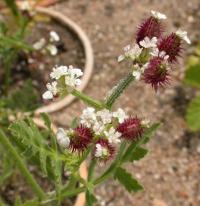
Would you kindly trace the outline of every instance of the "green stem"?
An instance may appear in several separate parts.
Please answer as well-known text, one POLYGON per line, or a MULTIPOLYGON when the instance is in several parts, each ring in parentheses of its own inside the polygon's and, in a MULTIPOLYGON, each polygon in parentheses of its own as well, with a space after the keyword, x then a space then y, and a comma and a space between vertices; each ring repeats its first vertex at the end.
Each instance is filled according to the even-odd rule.
POLYGON ((97 161, 95 158, 94 160, 92 160, 89 167, 88 176, 88 182, 90 182, 91 181, 93 177, 94 171, 97 161))
POLYGON ((35 180, 34 178, 29 171, 26 166, 24 162, 17 152, 16 151, 12 144, 10 142, 8 138, 7 138, 2 130, 0 130, 0 140, 9 151, 11 155, 15 162, 15 163, 25 178, 28 183, 32 188, 32 189, 38 197, 39 199, 43 199, 45 196, 45 194, 42 189, 35 180))
POLYGON ((72 91, 72 95, 76 96, 77 97, 87 104, 97 109, 102 109, 106 107, 100 102, 96 100, 94 100, 90 97, 79 91, 75 89, 72 91))
POLYGON ((134 77, 130 72, 126 77, 119 82, 113 89, 112 93, 108 96, 106 100, 105 105, 110 109, 116 100, 122 93, 130 84, 133 80, 134 81, 135 78, 134 77))

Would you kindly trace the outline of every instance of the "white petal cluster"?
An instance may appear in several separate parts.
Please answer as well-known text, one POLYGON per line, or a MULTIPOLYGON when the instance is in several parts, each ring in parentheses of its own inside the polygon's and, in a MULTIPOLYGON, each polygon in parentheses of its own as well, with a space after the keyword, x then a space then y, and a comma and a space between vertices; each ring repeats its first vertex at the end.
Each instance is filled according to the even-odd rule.
POLYGON ((140 46, 144 47, 145 48, 152 48, 157 47, 157 41, 158 41, 156 37, 152 37, 151 40, 149 37, 145 37, 142 41, 139 42, 140 46))
POLYGON ((119 122, 119 123, 123 123, 126 118, 128 118, 128 117, 124 111, 124 110, 120 108, 115 112, 113 112, 113 117, 117 118, 119 122))
POLYGON ((166 15, 156 11, 152 10, 151 9, 151 14, 156 18, 160 20, 162 20, 163 18, 163 20, 167 19, 167 16, 166 15))
POLYGON ((38 51, 41 51, 43 53, 47 53, 47 52, 51 54, 53 56, 57 55, 58 53, 58 49, 55 43, 60 41, 60 37, 57 32, 53 31, 50 31, 49 36, 49 38, 42 38, 33 44, 33 48, 38 51))
POLYGON ((110 144, 111 143, 116 144, 120 143, 120 139, 121 134, 114 129, 115 128, 111 126, 113 122, 123 123, 126 118, 128 118, 128 117, 124 111, 120 108, 116 111, 114 112, 108 111, 110 110, 104 109, 99 111, 95 111, 95 109, 91 107, 87 107, 89 108, 84 109, 80 118, 80 123, 90 128, 94 131, 95 135, 101 135, 105 137, 106 137, 110 144))
POLYGON ((119 138, 121 137, 121 133, 117 132, 112 126, 109 130, 110 131, 104 131, 105 136, 108 138, 109 143, 110 143, 113 144, 111 143, 117 144, 121 142, 121 140, 119 138))
POLYGON ((164 58, 162 59, 167 60, 169 58, 169 54, 168 56, 165 51, 158 51, 160 50, 156 47, 157 48, 153 48, 152 52, 150 52, 151 55, 157 57, 164 58))
POLYGON ((49 36, 50 34, 50 42, 56 42, 60 41, 60 37, 57 32, 53 31, 50 31, 49 36))
MULTIPOLYGON (((80 69, 76 68, 73 68, 73 66, 69 66, 69 67, 60 65, 62 66, 55 66, 50 74, 51 79, 56 80, 51 83, 48 83, 47 86, 47 91, 43 94, 43 98, 46 99, 51 99, 59 92, 58 83, 62 77, 63 79, 64 77, 64 83, 66 85, 61 85, 72 88, 76 88, 75 87, 80 85, 81 84, 81 80, 79 79, 83 74, 83 73, 80 69)), ((60 88, 63 89, 67 89, 65 88, 60 88)))
POLYGON ((58 82, 54 81, 51 83, 47 83, 46 88, 47 86, 47 90, 43 95, 43 99, 53 99, 53 97, 57 95, 58 91, 57 87, 57 83, 58 82))
POLYGON ((118 58, 118 62, 120 62, 126 59, 134 60, 139 57, 142 51, 142 47, 141 49, 138 44, 135 44, 132 48, 131 45, 126 45, 128 46, 124 47, 124 54, 120 55, 118 58))
POLYGON ((100 158, 108 155, 108 151, 107 148, 104 147, 100 144, 96 144, 95 147, 96 147, 95 154, 94 153, 95 157, 100 158))
POLYGON ((141 66, 140 66, 137 64, 136 63, 133 67, 133 71, 132 74, 135 78, 136 81, 139 81, 140 80, 142 75, 147 67, 148 67, 148 63, 145 64, 141 66))
POLYGON ((179 30, 177 31, 176 32, 177 37, 178 36, 186 42, 186 43, 191 44, 191 42, 188 36, 186 31, 179 30))
POLYGON ((67 134, 63 128, 59 128, 57 132, 56 136, 58 143, 61 147, 68 148, 70 143, 70 139, 67 135, 67 134))

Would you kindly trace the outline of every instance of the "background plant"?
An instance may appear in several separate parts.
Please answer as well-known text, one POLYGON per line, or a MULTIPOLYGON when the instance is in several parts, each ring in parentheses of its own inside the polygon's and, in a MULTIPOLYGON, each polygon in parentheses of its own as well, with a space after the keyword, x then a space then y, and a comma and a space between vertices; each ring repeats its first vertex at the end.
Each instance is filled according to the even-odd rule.
MULTIPOLYGON (((186 64, 187 65, 186 70, 184 82, 189 85, 198 89, 200 88, 200 45, 197 45, 195 49, 195 50, 194 54, 189 57, 186 64)), ((191 102, 188 107, 187 110, 186 118, 188 125, 191 129, 195 131, 200 130, 200 97, 198 94, 191 102)))

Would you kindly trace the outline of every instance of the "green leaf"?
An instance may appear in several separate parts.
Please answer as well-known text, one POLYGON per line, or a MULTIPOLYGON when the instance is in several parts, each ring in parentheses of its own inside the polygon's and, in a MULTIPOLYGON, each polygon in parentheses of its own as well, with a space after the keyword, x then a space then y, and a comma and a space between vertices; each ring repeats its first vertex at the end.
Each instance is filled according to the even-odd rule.
POLYGON ((22 206, 39 206, 39 204, 38 200, 29 200, 25 202, 22 206))
POLYGON ((89 206, 93 206, 94 203, 98 201, 97 200, 95 196, 89 191, 87 191, 86 194, 86 205, 89 206))
POLYGON ((200 88, 200 60, 199 63, 197 63, 193 65, 193 64, 186 70, 184 82, 192 86, 200 88))
POLYGON ((132 153, 133 154, 129 154, 131 155, 126 157, 128 158, 124 158, 124 162, 128 161, 133 162, 133 161, 137 161, 143 158, 147 155, 148 151, 148 150, 141 147, 137 147, 132 153))
POLYGON ((15 2, 15 0, 4 0, 4 1, 8 7, 11 11, 14 16, 19 16, 19 11, 17 6, 15 2))
POLYGON ((193 100, 192 101, 189 106, 187 110, 186 119, 188 124, 191 129, 195 131, 200 130, 200 96, 197 97, 193 100))
POLYGON ((77 127, 78 125, 78 120, 76 116, 72 121, 70 125, 70 126, 72 129, 77 127))
POLYGON ((142 184, 141 186, 140 184, 135 178, 134 179, 130 173, 129 173, 124 169, 120 167, 118 168, 117 169, 115 173, 114 178, 120 182, 126 189, 127 191, 132 192, 137 192, 141 190, 143 190, 142 184))
POLYGON ((157 129, 159 128, 160 124, 158 123, 154 123, 150 128, 146 129, 146 130, 143 135, 138 141, 134 142, 131 144, 130 145, 126 150, 122 159, 124 163, 125 160, 125 162, 131 159, 132 157, 133 152, 140 146, 143 144, 146 144, 150 139, 150 138, 157 129))

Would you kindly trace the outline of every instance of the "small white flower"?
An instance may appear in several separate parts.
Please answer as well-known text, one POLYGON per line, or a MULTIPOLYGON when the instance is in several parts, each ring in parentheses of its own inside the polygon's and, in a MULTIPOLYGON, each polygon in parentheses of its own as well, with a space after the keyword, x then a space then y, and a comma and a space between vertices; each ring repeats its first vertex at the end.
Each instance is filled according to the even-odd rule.
POLYGON ((123 51, 124 49, 124 54, 119 56, 118 58, 118 62, 120 62, 127 58, 128 59, 134 60, 139 57, 142 51, 142 48, 138 47, 140 46, 136 44, 132 47, 132 49, 130 45, 128 45, 125 47, 124 47, 123 51))
POLYGON ((50 42, 56 42, 60 41, 60 38, 57 32, 53 31, 52 31, 49 33, 50 37, 50 42))
POLYGON ((32 8, 32 6, 29 1, 24 1, 20 2, 20 8, 22 11, 27 10, 25 11, 30 11, 32 8))
POLYGON ((103 145, 99 144, 96 144, 95 148, 96 147, 95 153, 95 157, 99 158, 105 156, 109 155, 108 154, 108 150, 105 148, 101 146, 103 145))
POLYGON ((42 98, 46 100, 48 100, 53 99, 53 95, 52 92, 48 91, 47 90, 44 94, 43 92, 42 98))
POLYGON ((53 56, 57 55, 58 51, 57 47, 54 45, 51 44, 47 45, 46 49, 49 51, 52 56, 53 56))
POLYGON ((112 114, 109 110, 105 109, 104 109, 100 111, 98 111, 96 115, 101 118, 101 119, 104 124, 108 124, 111 123, 112 119, 112 114))
POLYGON ((148 129, 150 126, 150 120, 146 119, 144 120, 143 121, 142 119, 141 124, 147 127, 148 129))
POLYGON ((55 81, 51 83, 47 83, 46 88, 47 86, 47 91, 44 93, 42 97, 44 98, 42 99, 52 99, 54 95, 55 96, 58 92, 57 86, 57 82, 55 81))
POLYGON ((116 112, 113 112, 113 117, 117 118, 119 122, 119 123, 123 123, 126 118, 128 117, 125 113, 123 109, 119 108, 116 112))
POLYGON ((156 18, 161 20, 162 19, 167 19, 167 16, 166 15, 156 11, 152 10, 151 11, 152 15, 156 18))
POLYGON ((149 37, 145 37, 144 40, 140 41, 139 43, 142 47, 146 48, 150 48, 157 47, 157 38, 155 37, 154 36, 151 40, 149 37))
POLYGON ((59 145, 66 148, 69 147, 70 141, 70 139, 67 135, 64 129, 62 128, 58 128, 58 130, 56 136, 57 140, 59 145))
POLYGON ((191 44, 191 42, 188 36, 187 37, 187 32, 186 31, 178 30, 176 33, 177 37, 178 36, 186 42, 186 43, 191 44))
POLYGON ((54 66, 52 73, 51 71, 50 76, 53 80, 54 79, 58 80, 61 76, 64 76, 68 74, 68 67, 66 66, 56 66, 55 68, 54 66))
POLYGON ((33 44, 33 48, 36 50, 40 50, 45 46, 46 42, 47 41, 43 38, 41 38, 41 39, 33 44))
POLYGON ((74 66, 70 65, 68 70, 68 74, 72 75, 70 76, 80 77, 83 75, 83 71, 82 73, 81 69, 77 68, 73 68, 73 67, 74 66))
POLYGON ((103 123, 99 121, 95 121, 93 128, 94 132, 98 135, 105 129, 105 127, 103 123))
POLYGON ((167 53, 164 51, 159 51, 159 49, 157 48, 153 48, 152 52, 150 52, 151 55, 156 57, 160 57, 164 59, 165 60, 167 60, 169 57, 170 56, 165 54, 167 53))
POLYGON ((141 76, 141 72, 136 70, 132 72, 132 75, 136 78, 134 79, 138 81, 139 79, 140 81, 141 76))
POLYGON ((86 125, 87 127, 91 127, 96 121, 96 118, 95 109, 91 107, 86 107, 88 108, 84 109, 80 118, 80 123, 86 125))
POLYGON ((112 126, 109 131, 104 131, 104 133, 108 139, 108 142, 111 143, 117 144, 121 142, 121 140, 119 138, 121 137, 121 133, 117 132, 112 126))

